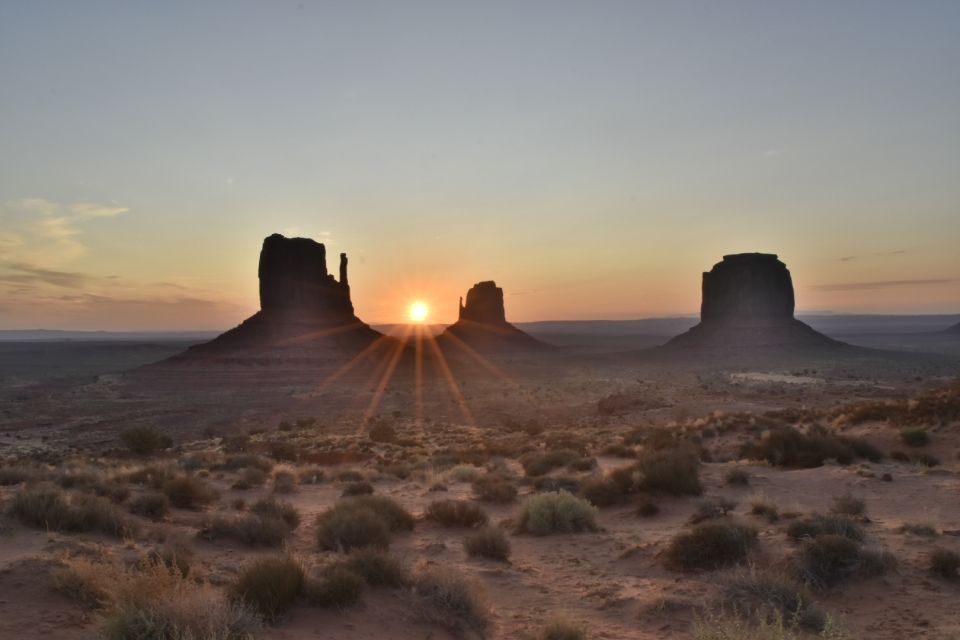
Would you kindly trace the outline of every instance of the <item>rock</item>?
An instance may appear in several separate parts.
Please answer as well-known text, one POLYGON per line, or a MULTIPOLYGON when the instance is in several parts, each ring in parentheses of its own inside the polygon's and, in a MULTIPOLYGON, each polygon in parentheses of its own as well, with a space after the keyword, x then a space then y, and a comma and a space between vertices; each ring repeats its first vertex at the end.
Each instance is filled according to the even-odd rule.
POLYGON ((288 238, 275 233, 264 240, 260 254, 258 272, 261 310, 236 327, 207 343, 194 346, 164 364, 179 364, 213 360, 235 364, 297 364, 306 366, 340 360, 377 340, 392 341, 370 327, 355 316, 347 276, 347 254, 340 254, 339 281, 327 271, 325 246, 309 238, 288 238))
POLYGON ((726 256, 708 272, 703 273, 702 288, 701 322, 686 332, 670 340, 665 347, 671 349, 717 350, 823 348, 836 348, 844 345, 814 330, 794 317, 795 299, 791 275, 785 264, 774 254, 745 253, 726 256))
POLYGON ((533 350, 549 349, 549 345, 534 338, 506 321, 503 290, 493 281, 484 281, 476 284, 468 291, 465 304, 463 298, 460 299, 458 321, 449 327, 437 339, 445 349, 462 350, 465 345, 475 350, 488 351, 533 350))

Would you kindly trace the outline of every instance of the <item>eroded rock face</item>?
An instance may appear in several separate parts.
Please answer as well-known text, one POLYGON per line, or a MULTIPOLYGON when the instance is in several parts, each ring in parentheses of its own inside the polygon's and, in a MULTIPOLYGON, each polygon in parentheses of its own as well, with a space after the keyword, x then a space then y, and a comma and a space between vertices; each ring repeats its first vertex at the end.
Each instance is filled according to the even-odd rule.
POLYGON ((264 240, 260 256, 258 272, 261 310, 266 313, 286 313, 290 312, 321 316, 352 316, 354 312, 346 277, 346 255, 341 253, 340 278, 339 282, 327 271, 325 246, 307 238, 288 238, 275 233, 264 240))
POLYGON ((732 324, 761 324, 782 322, 793 318, 795 305, 794 292, 791 275, 785 264, 774 254, 748 253, 727 255, 708 272, 703 273, 701 317, 701 322, 720 322, 732 324))
POLYGON ((502 288, 496 286, 495 281, 484 281, 474 285, 467 293, 465 305, 461 297, 458 320, 466 320, 480 323, 498 325, 506 323, 502 288))
POLYGON ((730 353, 760 349, 783 350, 835 347, 844 346, 794 318, 795 300, 791 275, 785 264, 774 254, 746 253, 726 256, 708 272, 703 273, 702 288, 701 320, 699 324, 668 342, 666 347, 730 353))

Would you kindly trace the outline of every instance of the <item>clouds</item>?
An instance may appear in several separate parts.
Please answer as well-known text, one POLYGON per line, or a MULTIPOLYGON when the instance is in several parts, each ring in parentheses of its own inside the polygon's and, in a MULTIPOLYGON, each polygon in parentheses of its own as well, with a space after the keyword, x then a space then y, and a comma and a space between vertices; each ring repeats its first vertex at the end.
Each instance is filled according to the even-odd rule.
POLYGON ((956 283, 960 283, 960 279, 954 278, 934 278, 930 279, 912 279, 900 280, 839 283, 815 285, 808 287, 814 290, 827 292, 846 291, 855 291, 878 290, 902 287, 909 287, 939 285, 956 283))
POLYGON ((838 261, 843 262, 850 262, 863 259, 863 258, 874 257, 899 256, 909 254, 911 250, 903 249, 879 252, 863 255, 851 255, 838 258, 838 261))

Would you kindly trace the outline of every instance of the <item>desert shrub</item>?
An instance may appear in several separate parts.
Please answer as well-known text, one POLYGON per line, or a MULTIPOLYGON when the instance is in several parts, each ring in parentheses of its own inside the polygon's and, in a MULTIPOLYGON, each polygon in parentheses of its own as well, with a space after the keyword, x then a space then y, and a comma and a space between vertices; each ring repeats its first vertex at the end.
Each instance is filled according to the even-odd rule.
POLYGON ((729 522, 718 522, 714 521, 698 525, 688 532, 678 534, 671 540, 666 553, 669 564, 681 570, 687 571, 698 569, 711 570, 743 561, 751 549, 756 545, 757 531, 751 527, 729 522))
POLYGON ((361 577, 371 586, 379 586, 398 587, 406 585, 410 582, 409 572, 405 565, 386 552, 373 548, 362 548, 352 552, 343 564, 350 570, 361 577))
POLYGON ((787 426, 778 426, 765 432, 759 442, 749 443, 742 448, 741 455, 748 458, 763 460, 774 466, 798 468, 809 468, 821 466, 825 461, 834 460, 840 464, 848 464, 858 457, 863 457, 877 463, 882 457, 880 451, 865 441, 839 436, 822 427, 814 427, 806 432, 787 426))
POLYGON ((595 506, 600 507, 609 506, 623 502, 626 496, 622 488, 608 476, 590 479, 583 483, 580 490, 580 494, 588 501, 595 506))
POLYGON ((637 511, 638 515, 645 518, 654 517, 660 513, 660 507, 654 502, 650 500, 643 500, 638 504, 637 511))
POLYGON ((120 437, 121 441, 128 450, 135 454, 142 455, 149 455, 161 450, 166 449, 171 447, 173 443, 169 436, 164 435, 149 427, 133 427, 125 430, 120 433, 120 437))
POLYGON ((514 501, 518 493, 517 489, 510 480, 498 474, 488 474, 488 475, 480 477, 473 481, 472 486, 473 494, 478 500, 497 504, 506 504, 514 501))
POLYGON ((480 478, 480 468, 470 465, 458 465, 447 471, 447 476, 451 481, 465 483, 471 483, 480 478))
POLYGON ((483 635, 490 626, 489 609, 486 599, 479 585, 464 578, 450 569, 426 569, 417 573, 414 579, 413 588, 421 603, 421 615, 429 621, 443 625, 457 632, 470 631, 483 635))
MULTIPOLYGON (((737 611, 729 612, 722 610, 708 610, 705 614, 696 617, 693 627, 693 640, 802 640, 810 637, 808 634, 794 631, 792 621, 777 613, 769 616, 762 613, 751 615, 737 611)), ((813 636, 825 640, 845 640, 849 638, 839 630, 827 618, 823 630, 813 636)))
POLYGON ((954 551, 941 548, 936 548, 929 554, 930 570, 936 576, 947 579, 953 579, 958 577, 958 569, 960 569, 960 554, 954 551))
POLYGON ((341 494, 343 497, 369 495, 374 493, 374 487, 368 482, 362 481, 360 482, 352 482, 345 485, 341 494))
POLYGON ((640 454, 636 468, 640 475, 640 489, 648 491, 657 491, 673 495, 698 495, 703 492, 699 477, 699 457, 691 448, 673 447, 656 451, 645 451, 640 454))
POLYGON ((250 513, 236 516, 217 516, 203 524, 199 536, 210 540, 224 538, 234 540, 248 545, 274 547, 280 546, 289 537, 291 530, 283 519, 270 515, 259 515, 250 513))
POLYGON ((799 578, 810 587, 816 589, 825 589, 857 576, 882 574, 892 562, 888 557, 873 551, 865 549, 856 541, 841 535, 826 534, 804 544, 794 562, 794 568, 799 578))
POLYGON ((354 604, 360 600, 365 586, 365 579, 342 564, 336 564, 326 569, 319 577, 309 579, 305 586, 305 594, 308 601, 312 604, 324 607, 344 608, 354 604))
POLYGON ((153 491, 148 491, 133 498, 129 503, 129 509, 130 513, 146 517, 155 520, 159 520, 165 517, 169 513, 170 507, 170 501, 164 493, 153 491))
POLYGON ((299 456, 299 448, 295 443, 287 441, 271 441, 266 444, 268 455, 275 460, 285 462, 295 462, 299 456))
POLYGON ((735 468, 728 471, 725 475, 725 484, 733 486, 748 486, 750 483, 751 476, 750 472, 744 469, 735 468))
POLYGON ((105 480, 101 474, 81 471, 68 471, 51 477, 60 487, 67 489, 75 489, 86 493, 90 493, 110 499, 113 503, 121 503, 130 496, 130 488, 115 480, 105 480))
POLYGON ((156 490, 162 489, 164 483, 176 476, 169 466, 151 465, 147 465, 121 475, 118 478, 123 481, 138 485, 149 487, 156 490))
POLYGON ((471 502, 459 500, 444 500, 431 502, 424 513, 427 519, 447 527, 477 527, 487 523, 488 516, 479 506, 471 502))
POLYGON ((304 581, 304 570, 299 561, 289 556, 263 557, 242 570, 228 591, 232 600, 246 604, 255 610, 267 620, 273 622, 292 605, 303 589, 304 581))
POLYGON ((856 497, 850 494, 844 494, 833 498, 830 509, 832 514, 852 516, 864 516, 866 511, 866 503, 864 499, 856 497))
POLYGON ((398 440, 398 437, 395 428, 388 424, 380 422, 371 426, 368 432, 369 439, 374 442, 387 443, 395 444, 398 440))
POLYGON ((695 511, 691 516, 689 520, 691 524, 696 524, 708 520, 724 517, 734 510, 737 506, 736 502, 723 498, 709 498, 704 500, 700 501, 695 511))
POLYGON ((112 587, 118 578, 118 572, 111 566, 102 562, 95 562, 82 556, 63 560, 50 572, 54 590, 62 594, 85 608, 93 609, 105 606, 110 600, 112 587))
POLYGON ((566 466, 581 456, 577 451, 570 449, 557 449, 552 451, 542 452, 532 452, 528 454, 524 454, 519 460, 524 469, 526 475, 532 477, 544 475, 556 469, 566 466))
POLYGON ((590 471, 597 467, 597 463, 596 458, 584 456, 585 457, 580 457, 570 462, 567 466, 570 469, 576 471, 590 471))
POLYGON ((168 479, 163 484, 162 490, 173 506, 186 509, 197 509, 212 502, 218 498, 217 492, 200 478, 189 475, 179 475, 168 479))
POLYGON ((751 503, 750 513, 753 515, 766 518, 768 522, 775 522, 779 520, 780 516, 779 509, 774 505, 761 497, 757 497, 751 503))
POLYGON ((479 556, 493 560, 508 561, 511 550, 511 545, 505 533, 498 528, 487 526, 469 535, 464 542, 465 549, 470 556, 479 556))
POLYGON ((532 635, 532 640, 586 640, 587 634, 585 627, 581 624, 570 621, 563 618, 555 618, 548 621, 532 635))
POLYGON ((909 463, 911 460, 909 454, 901 451, 894 451, 890 453, 890 458, 898 462, 909 463))
POLYGON ((414 519, 403 507, 389 498, 377 496, 361 496, 342 500, 319 516, 317 520, 317 535, 318 543, 323 550, 346 551, 356 548, 367 547, 388 548, 392 531, 409 530, 413 528, 414 519))
POLYGON ((908 446, 915 447, 921 447, 929 444, 930 438, 926 429, 922 428, 908 428, 900 431, 900 440, 908 446))
POLYGON ((35 468, 18 464, 7 466, 0 466, 0 486, 9 486, 36 480, 41 476, 40 471, 35 468))
POLYGON ((195 553, 186 540, 180 537, 175 537, 167 540, 147 553, 145 563, 161 563, 169 569, 177 572, 184 577, 189 576, 195 553))
POLYGON ((256 469, 264 473, 270 472, 274 465, 273 461, 258 455, 250 453, 241 453, 235 454, 227 455, 224 460, 217 468, 221 470, 236 471, 246 469, 256 469))
POLYGON ((267 477, 267 473, 257 468, 246 468, 241 471, 240 476, 234 483, 231 488, 235 490, 248 490, 252 488, 262 486, 266 481, 267 477))
POLYGON ((722 583, 722 591, 723 605, 745 614, 757 615, 768 620, 780 619, 791 625, 799 626, 809 631, 820 632, 825 628, 827 621, 826 613, 815 601, 807 589, 786 575, 769 571, 763 571, 752 567, 747 571, 737 571, 726 577, 722 583))
POLYGON ((341 471, 336 475, 336 479, 341 482, 359 482, 365 480, 364 475, 359 471, 351 469, 341 471))
POLYGON ((904 523, 899 529, 899 533, 908 533, 923 537, 936 537, 938 532, 935 526, 929 523, 904 523))
POLYGON ((326 478, 326 473, 324 469, 317 467, 309 467, 301 470, 299 473, 299 480, 301 484, 307 484, 314 485, 323 483, 326 478))
POLYGON ((622 443, 616 443, 605 446, 601 451, 601 454, 607 456, 625 458, 634 458, 636 453, 633 447, 627 445, 622 443))
POLYGON ((864 538, 864 533, 861 527, 845 515, 832 515, 830 516, 813 516, 792 522, 788 527, 786 532, 789 537, 796 540, 804 538, 815 538, 825 535, 839 535, 860 543, 864 538))
POLYGON ((584 500, 565 492, 539 494, 529 498, 523 506, 517 524, 517 532, 535 535, 546 535, 554 533, 566 533, 598 530, 595 520, 597 509, 584 500))
POLYGON ((934 467, 940 465, 940 459, 932 455, 924 453, 919 453, 911 456, 911 462, 918 465, 926 467, 934 467))
POLYGON ((9 508, 10 514, 25 524, 30 526, 65 532, 99 532, 116 536, 125 536, 133 533, 136 528, 115 505, 105 498, 71 491, 66 491, 49 484, 41 484, 23 488, 12 498, 9 508))
POLYGON ((297 509, 289 502, 278 501, 272 498, 265 498, 259 500, 253 504, 250 510, 255 514, 264 517, 270 517, 278 519, 284 522, 289 529, 294 530, 300 525, 300 515, 297 509))
POLYGON ((99 636, 106 640, 184 640, 196 638, 211 640, 247 640, 260 625, 258 616, 244 604, 230 601, 219 591, 212 587, 186 580, 176 571, 159 564, 152 564, 122 575, 122 579, 114 587, 113 604, 106 616, 99 636))
POLYGON ((297 475, 289 469, 274 470, 273 477, 273 486, 272 488, 275 493, 290 494, 296 491, 298 480, 297 475))

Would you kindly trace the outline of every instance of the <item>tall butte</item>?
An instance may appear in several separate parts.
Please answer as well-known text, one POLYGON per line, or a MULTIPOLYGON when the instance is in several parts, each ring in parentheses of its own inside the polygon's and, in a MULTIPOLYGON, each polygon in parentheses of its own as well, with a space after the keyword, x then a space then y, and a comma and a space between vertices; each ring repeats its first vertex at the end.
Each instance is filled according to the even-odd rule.
POLYGON ((756 349, 794 349, 834 347, 844 345, 816 331, 794 317, 795 303, 794 290, 790 272, 777 255, 760 253, 727 255, 708 272, 703 273, 702 288, 701 321, 687 332, 671 339, 665 346, 669 348, 723 350, 756 349))
POLYGON ((241 324, 207 343, 191 347, 187 352, 173 358, 174 362, 212 357, 241 362, 248 357, 270 361, 298 361, 305 364, 326 355, 359 350, 383 336, 357 318, 351 301, 347 270, 347 255, 340 253, 339 280, 327 271, 325 246, 309 238, 286 238, 278 233, 264 239, 258 266, 260 310, 241 324))
POLYGON ((458 320, 441 334, 438 339, 445 345, 462 347, 464 343, 472 348, 480 350, 496 350, 500 351, 542 349, 549 348, 547 344, 536 339, 506 321, 503 289, 497 286, 494 281, 484 281, 476 284, 467 292, 465 304, 463 298, 460 298, 458 320))

